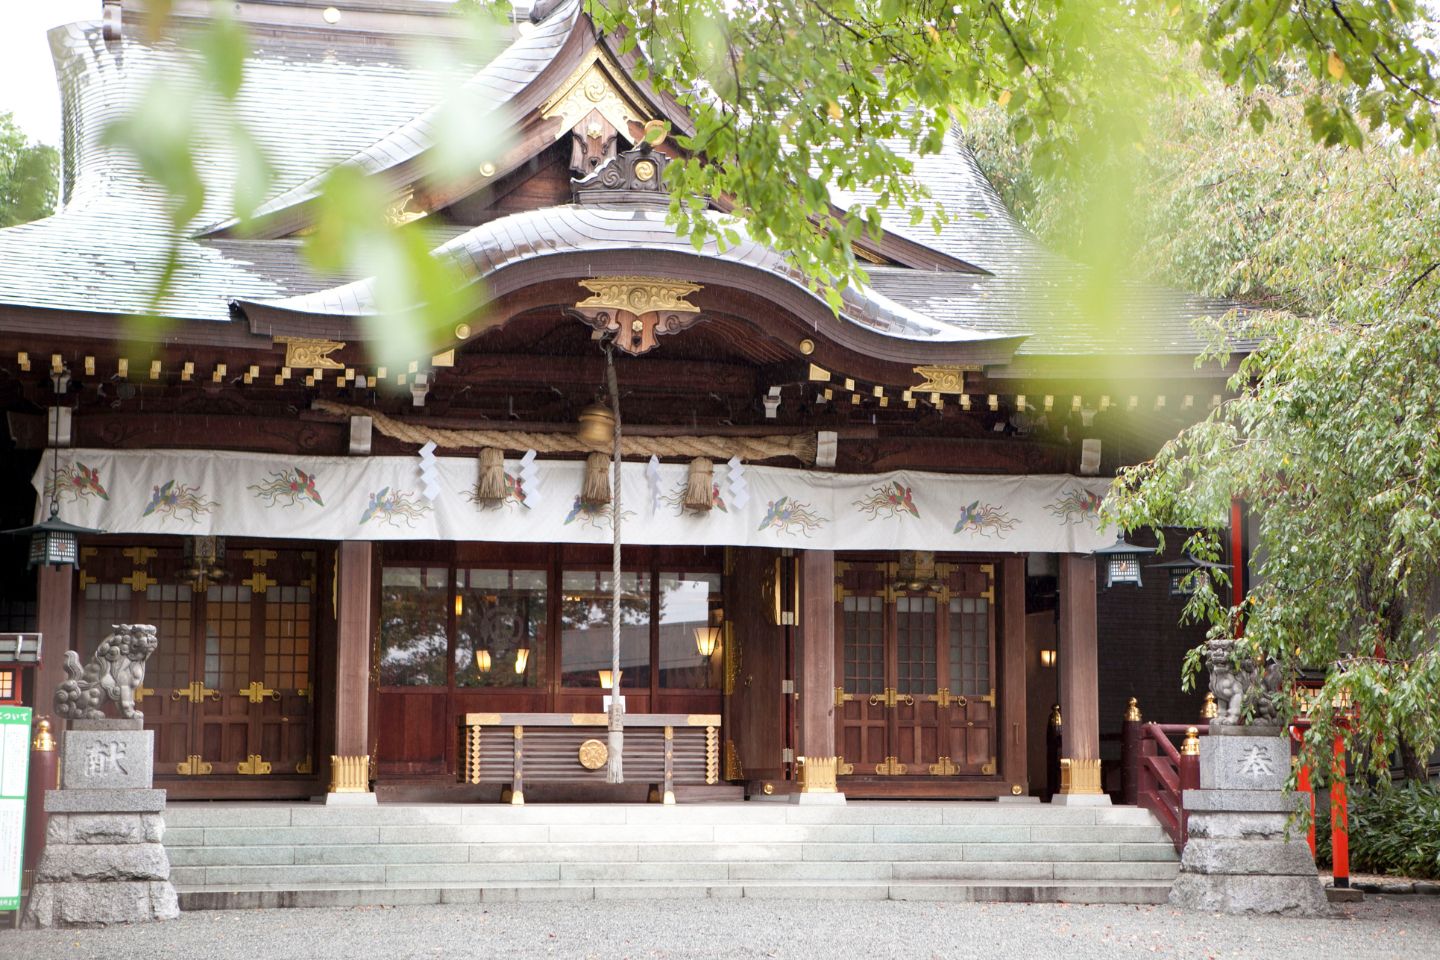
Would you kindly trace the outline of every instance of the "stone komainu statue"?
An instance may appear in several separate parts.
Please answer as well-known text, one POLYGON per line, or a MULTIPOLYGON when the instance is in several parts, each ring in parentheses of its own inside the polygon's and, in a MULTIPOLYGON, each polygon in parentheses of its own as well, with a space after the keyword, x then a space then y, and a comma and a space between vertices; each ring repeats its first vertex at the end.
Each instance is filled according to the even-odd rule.
POLYGON ((1246 725, 1246 712, 1251 714, 1251 723, 1275 723, 1279 717, 1275 697, 1280 687, 1280 668, 1278 663, 1262 664, 1234 638, 1220 637, 1207 640, 1206 657, 1210 675, 1210 688, 1217 702, 1216 724, 1232 726, 1246 725))
POLYGON ((116 702, 121 717, 140 719, 144 714, 135 709, 135 692, 143 683, 146 662, 158 646, 156 628, 151 625, 112 624, 112 633, 101 641, 89 663, 82 669, 78 655, 73 651, 66 651, 64 667, 68 678, 57 688, 54 701, 56 715, 72 719, 104 719, 103 703, 107 700, 116 702))

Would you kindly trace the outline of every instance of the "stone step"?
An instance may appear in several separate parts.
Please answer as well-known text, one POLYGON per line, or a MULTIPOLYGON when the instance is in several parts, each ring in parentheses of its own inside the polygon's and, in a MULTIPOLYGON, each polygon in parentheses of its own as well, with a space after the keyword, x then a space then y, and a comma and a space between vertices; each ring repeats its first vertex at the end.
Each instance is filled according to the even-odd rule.
POLYGON ((1122 807, 1074 808, 986 803, 889 802, 818 806, 756 802, 682 805, 532 805, 391 804, 367 807, 261 803, 176 803, 166 813, 173 880, 187 909, 269 906, 373 905, 612 897, 797 897, 1163 903, 1178 868, 1174 847, 1148 811, 1122 807))
POLYGON ((1133 807, 1058 807, 1045 804, 1015 804, 984 802, 856 802, 838 806, 804 806, 775 802, 753 802, 675 805, 641 804, 588 805, 576 804, 538 804, 519 807, 501 804, 387 804, 351 807, 306 803, 229 803, 175 802, 166 807, 166 823, 174 829, 309 826, 343 827, 491 825, 498 826, 700 825, 757 827, 779 825, 891 825, 912 827, 946 825, 1079 827, 1084 826, 1152 826, 1156 823, 1148 811, 1133 807))
POLYGON ((182 909, 193 910, 313 907, 396 906, 422 904, 474 904, 492 902, 618 899, 764 898, 769 899, 877 899, 994 902, 1039 902, 1159 904, 1168 900, 1169 881, 995 882, 910 882, 788 883, 784 882, 680 883, 592 883, 559 881, 550 883, 515 884, 305 885, 271 889, 239 886, 187 888, 179 893, 182 909))
POLYGON ((998 845, 1035 844, 1129 845, 1169 843, 1166 833, 1157 825, 1053 825, 763 824, 722 825, 677 823, 580 825, 531 823, 511 825, 487 824, 195 826, 166 825, 165 842, 171 848, 200 846, 317 845, 323 846, 383 844, 410 847, 465 844, 730 844, 821 844, 832 846, 879 844, 889 846, 975 844, 998 845))
POLYGON ((520 862, 337 863, 171 865, 171 881, 185 888, 226 886, 275 888, 326 883, 372 885, 432 883, 468 885, 524 881, 591 882, 672 882, 896 881, 1130 881, 1173 880, 1178 868, 1174 862, 1155 861, 1075 863, 1007 860, 990 862, 938 861, 897 862, 885 860, 853 861, 588 861, 568 862, 536 860, 520 862))

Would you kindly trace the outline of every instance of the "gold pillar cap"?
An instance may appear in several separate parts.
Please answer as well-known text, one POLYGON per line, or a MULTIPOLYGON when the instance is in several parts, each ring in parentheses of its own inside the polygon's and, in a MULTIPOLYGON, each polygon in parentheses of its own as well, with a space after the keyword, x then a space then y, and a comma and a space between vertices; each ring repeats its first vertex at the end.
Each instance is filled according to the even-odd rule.
POLYGON ((56 743, 52 733, 51 723, 48 717, 40 717, 38 721, 35 736, 32 741, 32 750, 42 752, 54 752, 56 748, 56 743))
POLYGON ((1200 745, 1198 727, 1192 726, 1187 728, 1186 734, 1181 749, 1181 754, 1185 756, 1198 756, 1200 752, 1200 745))

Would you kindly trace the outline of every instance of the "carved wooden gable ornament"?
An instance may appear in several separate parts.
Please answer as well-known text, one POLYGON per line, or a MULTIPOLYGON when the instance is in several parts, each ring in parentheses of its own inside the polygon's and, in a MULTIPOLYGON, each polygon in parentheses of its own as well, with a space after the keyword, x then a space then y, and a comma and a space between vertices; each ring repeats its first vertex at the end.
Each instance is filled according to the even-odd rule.
POLYGON ((639 276, 611 276, 579 280, 580 285, 592 292, 592 296, 577 302, 575 312, 598 331, 613 333, 617 347, 626 353, 640 355, 654 348, 659 335, 676 333, 700 320, 701 309, 684 298, 703 289, 701 285, 662 278, 639 276))

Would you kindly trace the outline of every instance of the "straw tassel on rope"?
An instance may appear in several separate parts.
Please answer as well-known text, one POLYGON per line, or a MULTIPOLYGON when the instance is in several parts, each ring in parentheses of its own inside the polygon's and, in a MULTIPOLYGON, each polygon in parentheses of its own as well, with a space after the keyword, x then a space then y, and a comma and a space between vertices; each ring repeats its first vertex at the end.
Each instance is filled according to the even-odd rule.
POLYGON ((685 509, 696 511, 710 511, 714 506, 713 465, 708 458, 696 458, 689 463, 688 480, 683 505, 685 509))
POLYGON ((479 474, 474 498, 477 502, 494 504, 504 501, 509 491, 505 476, 503 450, 491 447, 481 449, 479 456, 479 474))
POLYGON ((622 441, 618 386, 613 363, 613 346, 606 342, 606 375, 614 421, 614 431, 612 461, 614 480, 611 519, 613 535, 612 545, 611 652, 613 682, 608 728, 608 755, 606 777, 607 783, 623 783, 623 710, 620 649, 621 639, 621 554, 622 534, 621 487, 622 441))
POLYGON ((588 505, 602 505, 610 503, 612 499, 610 479, 610 458, 603 453, 596 452, 588 455, 586 462, 581 493, 581 500, 588 505))

